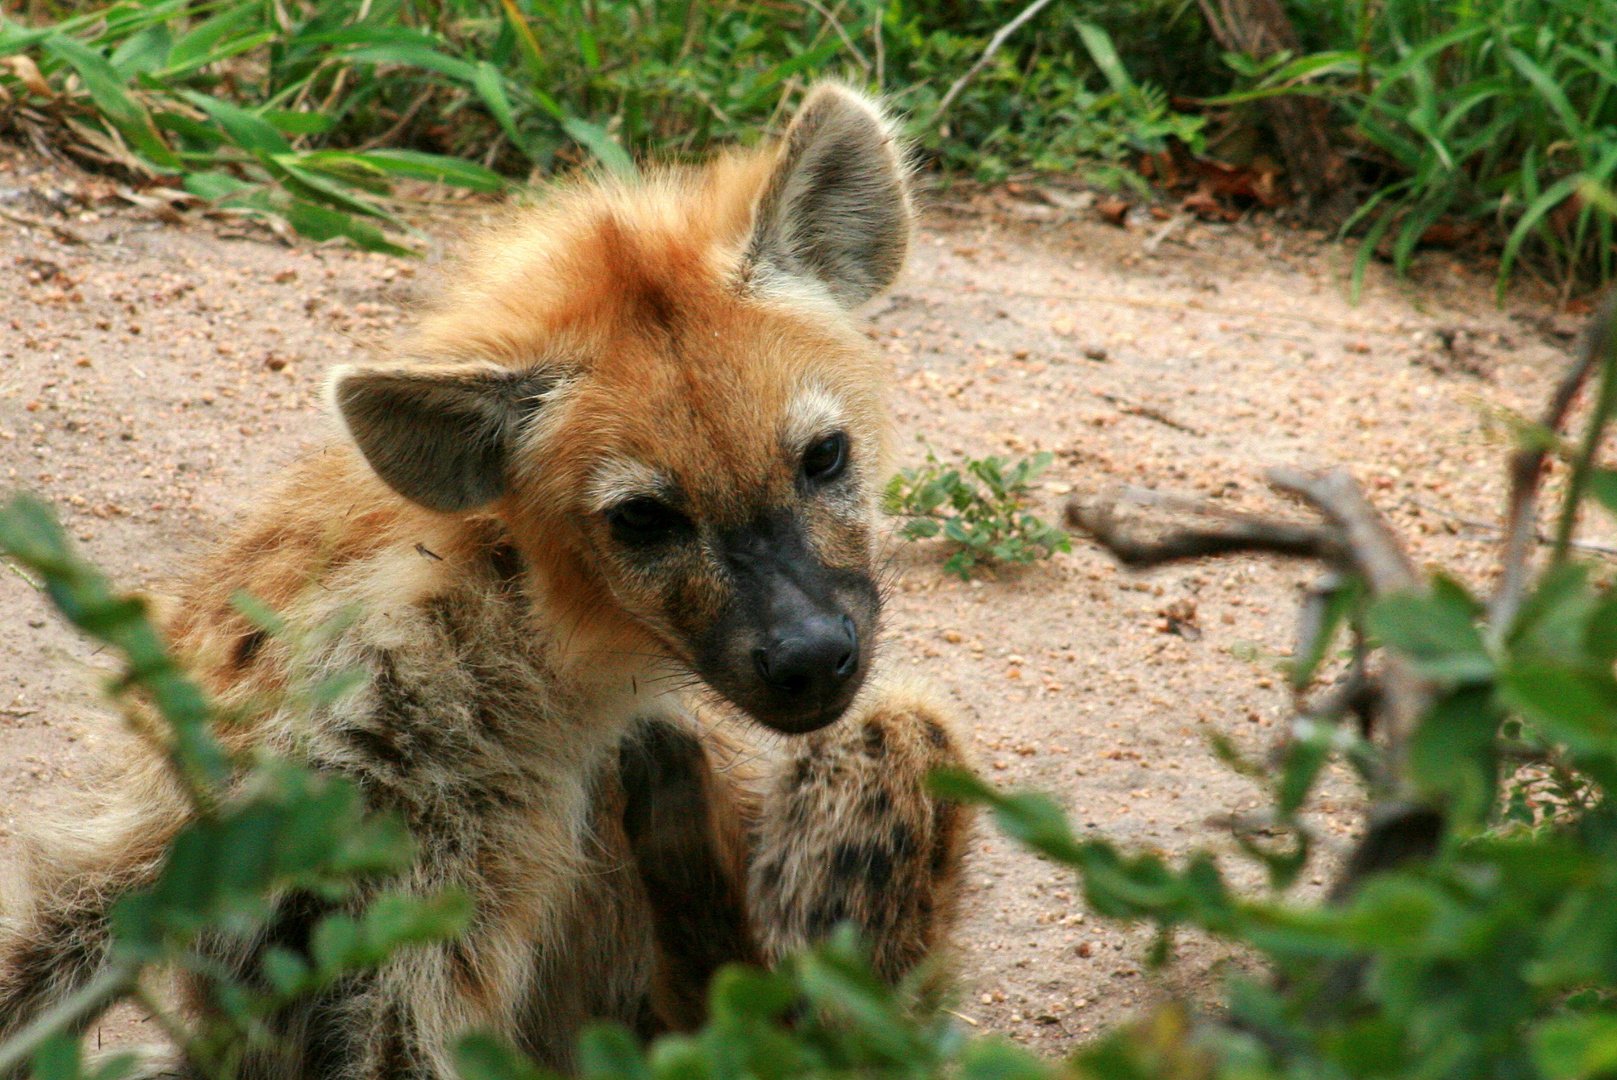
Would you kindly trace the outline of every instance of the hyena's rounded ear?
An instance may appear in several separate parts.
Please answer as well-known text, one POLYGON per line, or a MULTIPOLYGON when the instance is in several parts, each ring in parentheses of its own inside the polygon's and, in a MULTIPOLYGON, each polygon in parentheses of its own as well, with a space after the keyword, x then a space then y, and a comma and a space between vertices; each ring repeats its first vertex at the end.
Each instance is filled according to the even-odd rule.
POLYGON ((899 273, 907 249, 912 222, 906 167, 890 123, 872 102, 840 84, 822 83, 812 88, 787 132, 777 165, 757 208, 748 254, 751 280, 762 285, 775 273, 818 281, 845 308, 855 307, 885 289, 899 273))
POLYGON ((555 380, 489 365, 470 367, 380 369, 349 365, 335 370, 329 384, 330 400, 346 431, 378 476, 399 494, 428 509, 447 513, 481 508, 507 492, 507 457, 525 419, 532 413, 555 380))

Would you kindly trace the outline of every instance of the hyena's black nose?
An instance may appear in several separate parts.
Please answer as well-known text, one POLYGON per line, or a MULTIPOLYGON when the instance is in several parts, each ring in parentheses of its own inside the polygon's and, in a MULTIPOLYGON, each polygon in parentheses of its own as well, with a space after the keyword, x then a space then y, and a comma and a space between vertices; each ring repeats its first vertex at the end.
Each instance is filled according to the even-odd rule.
POLYGON ((754 660, 762 678, 772 688, 793 695, 822 699, 834 696, 859 669, 857 629, 848 616, 833 617, 815 615, 771 633, 766 644, 754 650, 754 660))

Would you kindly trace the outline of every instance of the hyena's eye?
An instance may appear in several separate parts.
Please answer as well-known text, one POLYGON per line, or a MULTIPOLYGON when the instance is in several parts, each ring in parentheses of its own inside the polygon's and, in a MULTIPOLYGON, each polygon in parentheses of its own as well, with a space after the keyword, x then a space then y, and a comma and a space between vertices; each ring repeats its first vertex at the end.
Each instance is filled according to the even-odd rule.
POLYGON ((842 432, 836 432, 811 444, 803 454, 801 465, 804 478, 813 483, 828 483, 838 478, 846 469, 848 458, 848 436, 842 432))
POLYGON ((691 529, 691 522, 685 515, 655 498, 643 496, 629 499, 606 511, 607 520, 615 539, 624 544, 632 546, 649 546, 664 542, 691 529))

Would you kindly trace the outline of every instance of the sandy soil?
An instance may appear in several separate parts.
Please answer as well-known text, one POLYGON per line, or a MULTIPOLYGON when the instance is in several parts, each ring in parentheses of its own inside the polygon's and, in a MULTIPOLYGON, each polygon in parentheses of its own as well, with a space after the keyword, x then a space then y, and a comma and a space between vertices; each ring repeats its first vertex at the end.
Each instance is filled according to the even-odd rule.
MULTIPOLYGON (((1533 410, 1565 356, 1574 322, 1527 297, 1494 308, 1487 278, 1442 252, 1421 257, 1414 280, 1397 283, 1376 266, 1358 307, 1345 301, 1346 251, 1322 238, 1255 224, 1163 229, 1146 214, 1123 229, 1008 195, 942 194, 928 214, 906 277, 873 314, 870 332, 892 361, 904 461, 921 460, 920 436, 943 455, 1055 451, 1043 512, 1055 516, 1067 492, 1134 483, 1255 508, 1274 505, 1260 477, 1271 464, 1347 464, 1426 558, 1486 581, 1494 536, 1474 522, 1493 520, 1502 501, 1502 439, 1490 409, 1533 410)), ((96 201, 97 183, 0 149, 0 488, 31 488, 54 500, 86 553, 124 583, 160 589, 327 426, 317 400, 324 370, 356 356, 404 322, 433 275, 433 267, 326 246, 293 250, 257 234, 229 237, 207 222, 170 225, 96 201)), ((988 777, 1056 793, 1085 832, 1173 855, 1231 845, 1211 820, 1259 807, 1264 794, 1217 762, 1206 746, 1209 727, 1260 753, 1278 738, 1291 704, 1275 664, 1288 653, 1295 599, 1308 570, 1249 558, 1133 576, 1080 540, 1071 555, 967 585, 941 574, 942 551, 928 545, 895 545, 888 650, 893 663, 931 679, 957 707, 988 777)), ((984 827, 974 853, 962 940, 963 1018, 1048 1051, 1066 1050, 1168 990, 1206 991, 1226 953, 1191 940, 1166 974, 1144 969, 1145 932, 1087 916, 1071 880, 984 827)), ((14 832, 81 777, 108 724, 96 702, 97 660, 19 576, 0 569, 0 857, 14 832)), ((1337 771, 1312 809, 1327 848, 1302 885, 1316 889, 1356 828, 1357 789, 1337 771)))

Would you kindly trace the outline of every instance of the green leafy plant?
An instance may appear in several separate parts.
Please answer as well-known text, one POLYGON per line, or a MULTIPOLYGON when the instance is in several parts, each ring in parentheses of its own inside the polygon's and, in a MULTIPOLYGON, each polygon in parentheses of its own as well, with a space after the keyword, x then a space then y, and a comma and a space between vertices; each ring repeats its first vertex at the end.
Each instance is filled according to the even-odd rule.
MULTIPOLYGON (((1161 153, 1172 139, 1200 149, 1203 118, 1170 108, 1168 93, 1158 84, 1131 76, 1111 33, 1094 18, 1057 18, 1025 28, 1022 48, 1001 50, 974 78, 942 118, 936 113, 952 70, 974 60, 996 27, 971 18, 920 33, 927 19, 912 14, 910 23, 895 35, 914 82, 894 94, 910 111, 912 137, 947 168, 968 171, 981 181, 995 182, 1020 169, 1054 172, 1090 171, 1092 163, 1127 161, 1142 153, 1161 153), (979 38, 969 31, 974 24, 981 27, 979 38)), ((1128 33, 1127 44, 1141 45, 1130 19, 1100 5, 1084 5, 1128 33)), ((1129 54, 1137 67, 1160 55, 1153 44, 1129 54)), ((995 5, 982 5, 985 14, 995 5)))
MULTIPOLYGON (((397 949, 453 936, 471 916, 463 895, 417 896, 389 889, 387 879, 410 865, 414 847, 397 816, 367 812, 354 784, 277 757, 234 761, 212 734, 216 710, 168 652, 139 599, 117 593, 99 572, 74 555, 47 505, 19 495, 0 509, 0 552, 33 576, 68 621, 122 658, 123 668, 107 685, 108 695, 123 702, 137 729, 162 755, 189 804, 191 818, 173 837, 155 881, 119 899, 111 911, 108 961, 97 975, 0 1046, 0 1076, 31 1061, 40 1080, 71 1080, 85 1074, 76 1032, 119 1000, 131 999, 156 1018, 194 1066, 210 1077, 230 1077, 243 1050, 273 1038, 265 1020, 283 1006, 383 961, 397 949), (269 948, 251 985, 229 974, 212 958, 226 942, 254 940, 273 915, 276 902, 290 890, 305 892, 338 908, 314 924, 307 952, 269 948), (170 1015, 152 989, 156 979, 184 973, 201 986, 204 1006, 187 1021, 170 1015)), ((128 1056, 107 1062, 95 1072, 96 1080, 113 1080, 135 1064, 128 1056)))
MULTIPOLYGON (((600 1025, 583 1034, 577 1057, 579 1075, 590 1080, 666 1080, 749 1076, 764 1080, 825 1077, 919 1078, 951 1076, 967 1080, 1043 1080, 1049 1067, 1004 1039, 965 1039, 949 1014, 931 1005, 924 978, 893 989, 872 976, 861 947, 844 928, 819 947, 790 959, 769 973, 735 966, 721 971, 710 986, 708 1022, 699 1033, 664 1036, 648 1049, 621 1025, 600 1025)), ((456 1057, 463 1080, 535 1080, 544 1075, 507 1046, 487 1036, 473 1035, 460 1042, 456 1057)))
POLYGON ((884 509, 890 514, 911 519, 900 528, 900 535, 912 540, 941 537, 958 547, 944 565, 944 569, 966 580, 979 565, 1029 563, 1071 548, 1067 535, 1026 510, 1032 483, 1054 460, 1048 451, 1012 462, 993 457, 966 460, 959 467, 945 466, 928 447, 925 466, 902 470, 890 482, 885 492, 884 509))
POLYGON ((1586 181, 1608 184, 1617 172, 1617 97, 1613 93, 1617 62, 1610 45, 1617 32, 1617 6, 1602 0, 1562 3, 1513 0, 1484 9, 1458 5, 1391 4, 1377 18, 1375 40, 1380 57, 1371 91, 1352 107, 1359 131, 1405 174, 1382 188, 1360 213, 1373 222, 1365 240, 1368 247, 1391 234, 1394 262, 1402 271, 1417 243, 1444 213, 1500 221, 1508 230, 1498 277, 1501 292, 1518 257, 1527 251, 1564 286, 1608 280, 1613 273, 1613 219, 1598 208, 1579 203, 1577 188, 1586 181))

